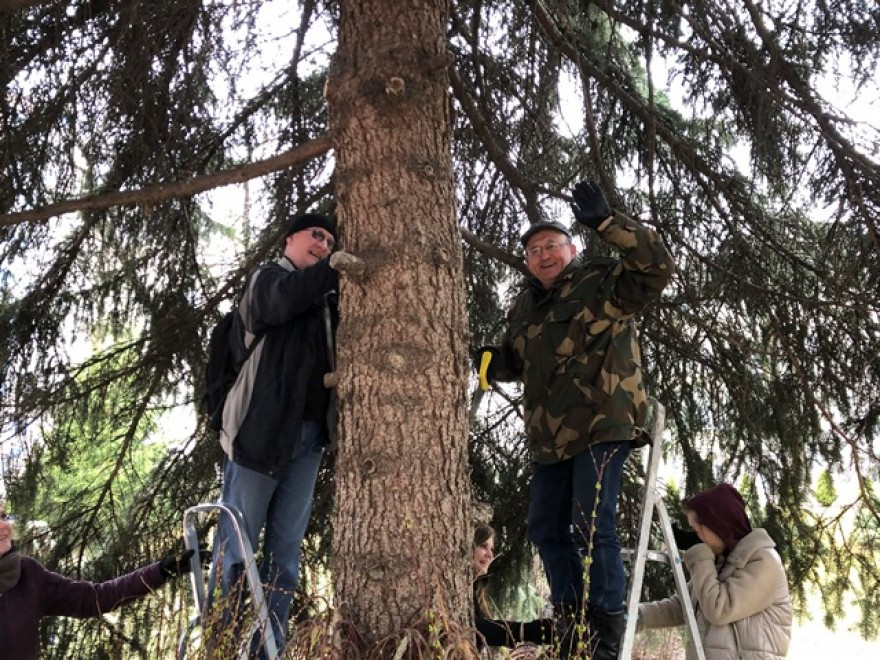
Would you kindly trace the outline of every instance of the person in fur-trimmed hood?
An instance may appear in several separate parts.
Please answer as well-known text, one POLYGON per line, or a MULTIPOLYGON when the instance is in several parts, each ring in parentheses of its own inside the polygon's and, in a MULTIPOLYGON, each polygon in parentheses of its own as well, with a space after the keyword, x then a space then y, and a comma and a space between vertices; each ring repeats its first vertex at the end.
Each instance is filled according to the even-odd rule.
MULTIPOLYGON (((685 501, 683 508, 697 538, 691 547, 678 547, 690 575, 689 589, 703 646, 707 660, 772 660, 786 657, 791 637, 792 611, 785 571, 774 542, 764 529, 752 528, 741 494, 731 485, 722 483, 685 501)), ((644 603, 639 606, 639 628, 654 628, 684 625, 684 616, 679 595, 664 600, 644 603)), ((697 658, 693 644, 688 642, 687 659, 697 658)))

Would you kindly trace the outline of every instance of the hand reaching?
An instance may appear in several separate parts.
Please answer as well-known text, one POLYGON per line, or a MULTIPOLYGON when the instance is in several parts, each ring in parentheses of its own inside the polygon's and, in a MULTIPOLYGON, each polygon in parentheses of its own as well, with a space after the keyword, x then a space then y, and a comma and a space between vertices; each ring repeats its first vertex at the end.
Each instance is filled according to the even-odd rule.
POLYGON ((608 204, 601 190, 595 182, 588 180, 575 184, 572 194, 575 202, 571 206, 577 222, 597 230, 602 223, 614 213, 608 204))
MULTIPOLYGON (((160 562, 160 570, 166 580, 180 576, 191 571, 191 559, 195 553, 195 549, 185 549, 166 555, 160 562)), ((199 561, 203 566, 210 561, 211 555, 206 546, 199 546, 199 561)))
POLYGON ((160 561, 160 570, 165 578, 167 580, 175 577, 179 577, 183 574, 191 571, 190 560, 196 551, 189 549, 167 555, 160 561))

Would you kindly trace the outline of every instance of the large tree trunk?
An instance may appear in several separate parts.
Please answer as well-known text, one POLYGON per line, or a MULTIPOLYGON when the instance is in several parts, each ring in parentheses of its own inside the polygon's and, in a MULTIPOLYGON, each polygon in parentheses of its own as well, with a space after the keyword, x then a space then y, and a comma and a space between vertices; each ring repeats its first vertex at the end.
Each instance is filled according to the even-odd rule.
POLYGON ((468 561, 470 488, 467 467, 466 374, 466 323, 460 240, 455 215, 447 68, 450 60, 445 44, 446 0, 409 3, 375 1, 341 2, 338 54, 326 91, 336 160, 336 192, 343 247, 366 261, 367 272, 362 280, 344 279, 341 286, 341 322, 338 339, 340 417, 333 561, 337 603, 344 617, 356 625, 366 644, 434 616, 459 623, 468 621, 470 605, 468 561))

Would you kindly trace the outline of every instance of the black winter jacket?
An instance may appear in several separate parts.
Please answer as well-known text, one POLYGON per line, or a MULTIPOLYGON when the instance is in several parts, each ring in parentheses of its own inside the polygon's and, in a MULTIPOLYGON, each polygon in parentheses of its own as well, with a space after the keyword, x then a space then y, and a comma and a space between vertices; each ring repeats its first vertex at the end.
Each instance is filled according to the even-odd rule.
MULTIPOLYGON (((239 322, 244 324, 246 343, 260 339, 244 364, 225 402, 220 442, 228 457, 239 465, 277 479, 293 454, 299 437, 309 383, 316 368, 333 369, 332 356, 335 345, 334 335, 338 320, 336 292, 339 277, 327 259, 299 270, 285 257, 259 267, 249 278, 247 288, 239 306, 239 322), (325 358, 329 345, 331 358, 325 358)), ((335 416, 335 399, 331 397, 326 417, 335 416)))

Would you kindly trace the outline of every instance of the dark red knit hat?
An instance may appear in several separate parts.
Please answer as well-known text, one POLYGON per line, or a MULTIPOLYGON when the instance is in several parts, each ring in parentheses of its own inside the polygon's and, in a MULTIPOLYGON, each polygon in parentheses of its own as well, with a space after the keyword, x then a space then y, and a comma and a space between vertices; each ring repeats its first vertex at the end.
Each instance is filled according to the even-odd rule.
POLYGON ((743 497, 731 484, 721 483, 694 496, 684 502, 684 508, 694 511, 700 523, 714 532, 724 542, 724 554, 728 554, 742 538, 751 532, 752 528, 747 514, 743 497))

